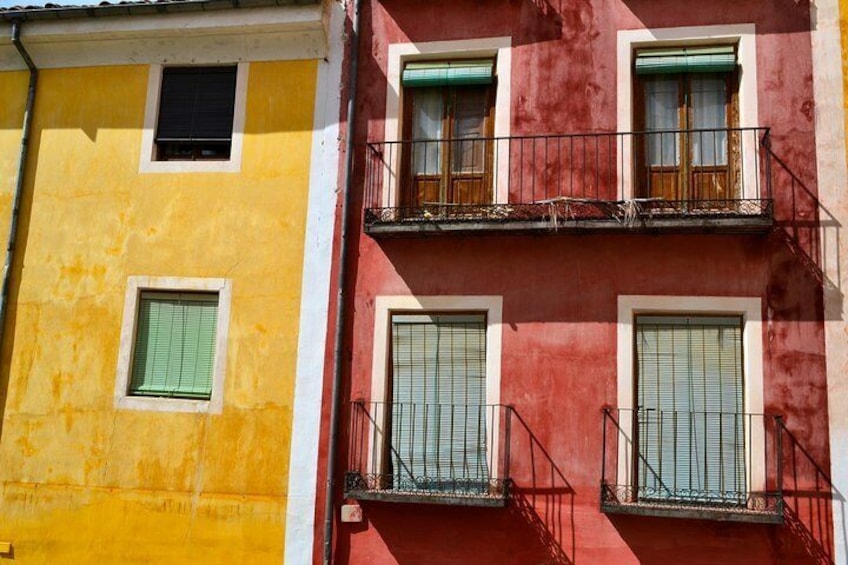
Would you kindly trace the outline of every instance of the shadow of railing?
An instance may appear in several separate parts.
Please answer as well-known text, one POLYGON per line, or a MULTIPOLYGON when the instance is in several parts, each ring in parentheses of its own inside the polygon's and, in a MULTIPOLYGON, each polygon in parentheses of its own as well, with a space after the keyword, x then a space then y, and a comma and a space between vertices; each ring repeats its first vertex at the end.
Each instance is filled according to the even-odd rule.
POLYGON ((807 274, 817 283, 823 287, 826 299, 833 302, 833 312, 841 313, 843 297, 839 256, 841 224, 831 212, 823 206, 816 195, 790 167, 785 160, 775 153, 771 146, 765 146, 771 157, 775 200, 775 224, 774 237, 785 245, 802 266, 807 274))
MULTIPOLYGON (((784 465, 784 514, 785 522, 796 539, 802 546, 807 554, 819 565, 835 565, 834 544, 833 504, 844 508, 844 497, 834 486, 829 476, 793 433, 784 427, 783 441, 784 465)), ((839 529, 844 534, 846 524, 842 524, 839 529)))
POLYGON ((545 549, 552 563, 559 565, 574 564, 575 555, 574 502, 575 492, 563 472, 520 414, 513 410, 512 442, 511 453, 514 464, 513 485, 510 494, 510 509, 523 521, 529 525, 537 535, 538 541, 545 549))

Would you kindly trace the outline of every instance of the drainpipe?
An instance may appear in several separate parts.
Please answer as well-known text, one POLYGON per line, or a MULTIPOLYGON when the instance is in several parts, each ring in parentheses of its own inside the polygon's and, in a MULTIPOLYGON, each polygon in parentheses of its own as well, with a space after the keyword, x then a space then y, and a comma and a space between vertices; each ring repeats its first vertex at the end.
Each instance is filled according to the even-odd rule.
POLYGON ((332 564, 334 517, 334 497, 336 465, 341 402, 343 347, 346 302, 345 287, 348 240, 348 220, 352 189, 352 180, 357 82, 360 36, 360 8, 361 0, 353 0, 351 47, 351 54, 349 62, 349 85, 347 107, 347 130, 345 148, 345 158, 344 189, 342 201, 337 280, 336 323, 334 338, 334 352, 332 389, 325 503, 323 547, 323 565, 332 564))
POLYGON ((25 171, 29 147, 29 142, 38 76, 38 70, 33 61, 20 40, 21 26, 20 21, 12 21, 11 41, 28 67, 29 71, 29 84, 23 124, 16 184, 12 203, 11 216, 5 261, 3 269, 2 288, 0 288, 0 348, 2 346, 5 330, 5 324, 8 298, 17 232, 20 203, 25 181, 25 171))

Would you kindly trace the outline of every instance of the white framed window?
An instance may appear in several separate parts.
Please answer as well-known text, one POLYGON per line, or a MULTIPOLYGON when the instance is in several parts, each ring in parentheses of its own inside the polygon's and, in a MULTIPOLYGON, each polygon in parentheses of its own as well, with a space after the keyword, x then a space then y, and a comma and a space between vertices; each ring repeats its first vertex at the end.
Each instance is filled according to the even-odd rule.
POLYGON ((498 450, 499 417, 502 296, 378 296, 376 301, 372 387, 372 415, 367 467, 368 474, 380 476, 380 487, 404 491, 439 490, 469 494, 488 494, 488 485, 499 479, 498 450))
POLYGON ((624 133, 657 130, 703 131, 686 134, 652 134, 622 145, 622 157, 617 164, 627 198, 658 197, 673 200, 711 200, 759 198, 759 141, 757 133, 748 129, 759 127, 757 88, 756 31, 754 23, 737 25, 619 30, 617 38, 617 131, 624 133), (651 54, 669 59, 687 57, 701 61, 728 57, 723 51, 732 52, 736 70, 732 72, 668 73, 668 68, 654 75, 650 73, 651 54), (640 57, 650 64, 643 66, 637 62, 640 57), (719 130, 729 128, 736 132, 724 133, 719 130))
POLYGON ((129 277, 125 298, 115 390, 115 404, 117 408, 159 411, 220 413, 223 405, 223 382, 225 370, 231 299, 231 282, 227 279, 148 277, 129 277))
MULTIPOLYGON (((461 138, 467 135, 501 138, 509 136, 511 115, 511 58, 512 38, 507 36, 464 40, 389 44, 388 51, 386 119, 384 140, 389 143, 400 141, 406 136, 450 135, 461 138), (484 67, 488 63, 495 78, 491 89, 447 89, 443 92, 428 92, 416 87, 418 104, 408 100, 414 90, 404 87, 404 73, 408 76, 411 66, 435 63, 445 65, 463 62, 484 67), (461 99, 467 99, 464 110, 466 115, 457 116, 446 112, 447 106, 439 102, 449 96, 457 99, 457 91, 461 99), (428 120, 415 119, 416 109, 424 113, 436 111, 440 115, 428 120), (454 128, 442 128, 440 124, 454 124, 454 128), (404 115, 415 123, 404 123, 404 115)), ((478 196, 499 203, 508 200, 508 145, 470 141, 456 146, 456 156, 463 152, 464 160, 456 160, 453 169, 461 165, 467 169, 470 162, 486 171, 484 182, 493 186, 477 187, 478 196), (475 151, 479 154, 475 162, 473 155, 475 151)), ((398 193, 397 174, 402 168, 402 151, 393 151, 393 161, 386 169, 384 186, 394 188, 383 192, 381 206, 396 207, 402 205, 403 196, 398 193)), ((415 155, 430 163, 437 154, 430 150, 428 155, 415 155)), ((416 149, 420 152, 426 151, 430 146, 425 144, 416 149)), ((445 170, 450 159, 444 157, 445 170)), ((449 198, 442 194, 439 198, 449 198)))
POLYGON ((142 137, 139 173, 207 172, 239 172, 241 167, 249 63, 210 66, 174 66, 150 65, 144 127, 142 137))
POLYGON ((763 385, 762 303, 759 297, 622 296, 618 298, 617 356, 617 397, 621 435, 635 441, 619 443, 617 476, 620 483, 640 490, 643 496, 663 500, 689 496, 704 504, 722 497, 721 502, 745 504, 744 493, 764 492, 766 485, 766 466, 763 385))

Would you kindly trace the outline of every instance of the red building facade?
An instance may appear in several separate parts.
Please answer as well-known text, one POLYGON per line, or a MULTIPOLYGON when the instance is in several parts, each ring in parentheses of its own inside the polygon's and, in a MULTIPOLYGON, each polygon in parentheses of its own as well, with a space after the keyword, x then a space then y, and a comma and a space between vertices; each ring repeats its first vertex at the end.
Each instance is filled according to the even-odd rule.
MULTIPOLYGON (((821 269, 819 257, 810 13, 806 1, 687 3, 668 1, 551 2, 547 0, 418 2, 362 0, 361 22, 344 326, 339 448, 335 466, 333 563, 833 563, 821 269)), ((327 374, 324 438, 328 437, 331 385, 327 374)))

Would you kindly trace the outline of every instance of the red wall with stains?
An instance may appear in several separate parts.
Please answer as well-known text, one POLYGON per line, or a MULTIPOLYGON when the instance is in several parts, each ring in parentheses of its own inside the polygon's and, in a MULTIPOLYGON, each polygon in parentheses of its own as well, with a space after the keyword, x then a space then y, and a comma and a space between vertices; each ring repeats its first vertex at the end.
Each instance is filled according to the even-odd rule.
MULTIPOLYGON (((817 215, 809 4, 797 0, 685 2, 674 0, 383 0, 363 0, 363 26, 356 130, 343 400, 370 399, 376 295, 503 295, 501 403, 512 405, 523 422, 512 433, 527 436, 511 454, 516 493, 506 510, 363 502, 364 523, 336 525, 335 563, 475 563, 524 564, 549 563, 832 563, 832 528, 824 469, 829 469, 821 280, 817 264, 817 215), (362 197, 365 142, 383 139, 388 47, 390 43, 513 36, 511 135, 616 130, 616 30, 739 23, 756 24, 759 125, 772 127, 777 227, 768 235, 666 234, 461 236, 376 240, 362 233, 362 197), (616 404, 616 328, 618 295, 756 296, 762 298, 765 412, 783 414, 791 436, 785 456, 787 524, 780 526, 602 514, 599 509, 602 407, 616 404)), ((345 471, 345 429, 343 425, 337 484, 345 471)))

